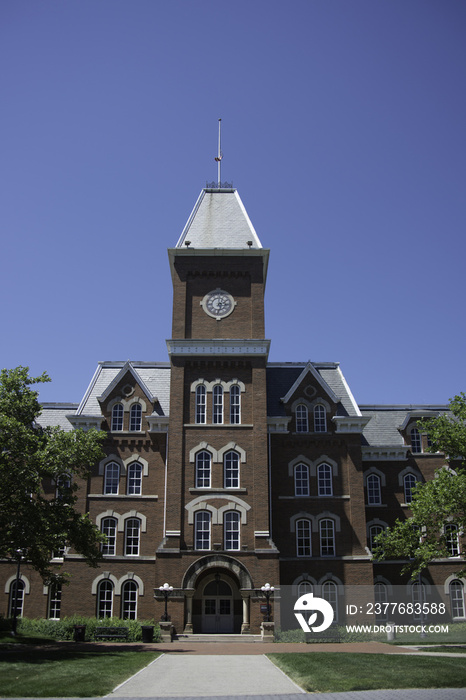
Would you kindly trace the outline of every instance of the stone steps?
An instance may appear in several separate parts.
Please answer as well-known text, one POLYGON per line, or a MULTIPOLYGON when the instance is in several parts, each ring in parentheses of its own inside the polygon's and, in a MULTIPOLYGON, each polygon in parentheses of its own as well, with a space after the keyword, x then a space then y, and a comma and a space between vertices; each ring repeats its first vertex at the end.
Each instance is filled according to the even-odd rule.
POLYGON ((215 643, 253 643, 262 641, 261 635, 241 634, 179 634, 173 641, 174 643, 178 642, 215 643))

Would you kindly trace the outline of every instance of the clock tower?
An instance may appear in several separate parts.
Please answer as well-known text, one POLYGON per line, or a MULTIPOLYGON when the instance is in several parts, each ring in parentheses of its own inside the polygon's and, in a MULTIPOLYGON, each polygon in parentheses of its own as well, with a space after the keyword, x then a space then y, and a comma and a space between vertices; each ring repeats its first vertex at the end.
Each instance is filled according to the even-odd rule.
POLYGON ((167 343, 171 365, 170 414, 164 540, 157 553, 158 562, 184 601, 183 630, 201 633, 248 632, 260 622, 257 590, 273 577, 278 581, 278 552, 271 539, 269 466, 267 445, 266 366, 270 342, 264 338, 264 296, 269 250, 263 248, 236 190, 225 186, 202 191, 176 246, 168 251, 173 284, 173 313, 172 338, 167 343))

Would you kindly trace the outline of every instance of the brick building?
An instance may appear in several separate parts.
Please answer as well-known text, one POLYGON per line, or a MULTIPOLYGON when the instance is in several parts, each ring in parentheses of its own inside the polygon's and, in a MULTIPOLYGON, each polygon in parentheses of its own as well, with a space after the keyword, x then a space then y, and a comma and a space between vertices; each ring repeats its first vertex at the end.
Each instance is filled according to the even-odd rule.
MULTIPOLYGON (((370 552, 375 534, 408 512, 413 484, 428 479, 444 464, 444 455, 427 453, 426 437, 417 431, 416 420, 446 410, 445 406, 358 406, 337 363, 269 363, 264 323, 264 298, 269 251, 263 248, 236 190, 228 187, 203 189, 177 245, 168 251, 173 287, 172 337, 167 342, 169 362, 100 362, 80 405, 45 404, 41 423, 83 429, 93 427, 107 431, 106 456, 80 490, 79 507, 86 511, 108 537, 100 569, 91 569, 71 550, 56 558, 72 576, 70 586, 51 590, 23 563, 20 587, 22 611, 27 617, 57 617, 78 613, 86 615, 159 618, 164 601, 153 593, 164 581, 173 585, 169 611, 177 632, 218 633, 257 632, 261 621, 259 588, 266 583, 294 586, 297 593, 313 589, 337 606, 337 584, 372 584, 380 588, 407 580, 400 577, 401 562, 372 564, 370 552)), ((446 587, 458 618, 464 617, 464 584, 453 575, 458 563, 447 560, 432 564, 424 580, 446 587)), ((3 613, 8 614, 16 567, 2 564, 3 613)), ((452 533, 452 557, 456 555, 452 533)))

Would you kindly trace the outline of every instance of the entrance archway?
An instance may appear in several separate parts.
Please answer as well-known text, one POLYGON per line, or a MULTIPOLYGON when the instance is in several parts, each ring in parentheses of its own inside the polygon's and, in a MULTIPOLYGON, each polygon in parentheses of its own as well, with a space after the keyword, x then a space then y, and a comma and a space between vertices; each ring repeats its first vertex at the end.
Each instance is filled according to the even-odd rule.
POLYGON ((249 632, 249 599, 253 590, 252 581, 249 573, 244 565, 233 558, 222 555, 209 555, 194 562, 187 570, 183 582, 186 602, 185 633, 206 634, 236 634, 249 632))

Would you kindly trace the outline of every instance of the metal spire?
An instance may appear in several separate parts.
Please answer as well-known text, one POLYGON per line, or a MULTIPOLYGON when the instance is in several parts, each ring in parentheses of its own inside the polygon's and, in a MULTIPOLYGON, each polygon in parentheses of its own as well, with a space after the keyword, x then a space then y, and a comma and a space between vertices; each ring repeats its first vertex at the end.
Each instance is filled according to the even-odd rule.
POLYGON ((218 156, 214 158, 217 163, 218 167, 218 174, 217 181, 218 179, 217 185, 220 190, 221 186, 221 161, 223 157, 223 154, 221 150, 221 118, 218 119, 219 124, 218 135, 218 156))

